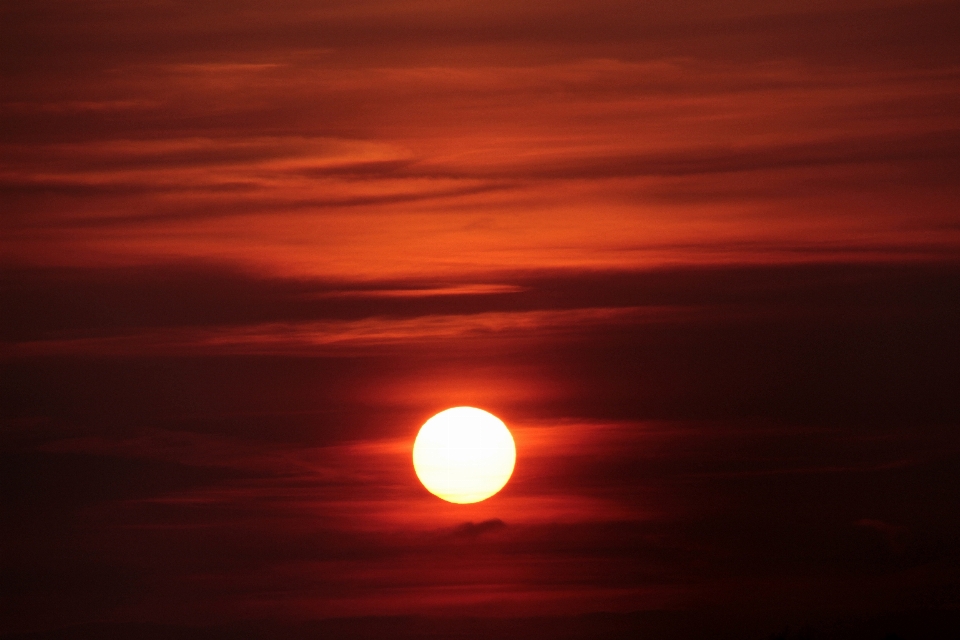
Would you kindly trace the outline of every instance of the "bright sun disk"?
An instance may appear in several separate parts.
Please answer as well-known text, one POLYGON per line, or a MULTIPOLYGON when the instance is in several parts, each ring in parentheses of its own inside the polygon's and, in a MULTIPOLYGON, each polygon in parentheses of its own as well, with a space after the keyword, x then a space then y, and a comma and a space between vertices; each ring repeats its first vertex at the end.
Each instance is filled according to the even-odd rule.
POLYGON ((455 407, 436 414, 421 427, 413 447, 413 463, 417 476, 430 492, 447 501, 460 504, 475 503, 491 497, 503 488, 512 474, 515 465, 516 451, 513 437, 503 422, 488 412, 472 407, 455 407))

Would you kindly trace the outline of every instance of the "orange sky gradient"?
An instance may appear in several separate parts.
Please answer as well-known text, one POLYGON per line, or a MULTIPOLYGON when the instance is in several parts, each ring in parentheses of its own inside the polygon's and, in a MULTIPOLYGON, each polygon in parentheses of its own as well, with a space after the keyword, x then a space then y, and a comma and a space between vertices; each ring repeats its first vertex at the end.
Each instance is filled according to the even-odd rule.
POLYGON ((567 268, 634 269, 674 264, 870 259, 937 259, 956 253, 958 60, 955 48, 938 39, 953 16, 946 5, 865 2, 839 9, 815 3, 778 7, 765 3, 639 8, 630 3, 513 5, 508 3, 284 3, 269 9, 209 3, 194 7, 102 5, 101 10, 47 2, 6 11, 17 31, 9 36, 1 180, 7 196, 1 245, 6 262, 68 266, 138 264, 187 259, 226 262, 270 274, 354 280, 417 276, 449 279, 502 270, 567 268), (59 50, 36 54, 30 41, 58 43, 59 50))
POLYGON ((497 637, 588 637, 596 627, 611 637, 761 637, 829 620, 876 620, 875 632, 919 633, 957 621, 960 382, 960 12, 955 3, 900 0, 630 2, 618 0, 536 2, 397 0, 174 1, 42 0, 0 6, 0 477, 6 486, 0 507, 0 637, 65 640, 78 628, 144 638, 159 624, 173 637, 449 637, 417 627, 470 616, 474 637, 489 637, 483 624, 506 624, 497 637), (516 474, 500 494, 475 505, 443 504, 418 484, 409 455, 419 425, 442 408, 480 406, 506 421, 518 443, 516 474))

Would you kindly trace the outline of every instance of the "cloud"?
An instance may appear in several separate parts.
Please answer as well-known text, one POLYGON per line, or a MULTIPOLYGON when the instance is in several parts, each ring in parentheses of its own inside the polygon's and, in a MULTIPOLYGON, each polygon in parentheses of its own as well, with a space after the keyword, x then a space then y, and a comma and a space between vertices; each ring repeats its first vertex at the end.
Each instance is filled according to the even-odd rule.
POLYGON ((473 539, 479 536, 502 530, 507 526, 503 521, 498 518, 494 518, 477 523, 467 522, 459 525, 452 530, 449 535, 454 538, 458 538, 473 539))
POLYGON ((618 324, 645 316, 655 321, 677 314, 675 310, 625 308, 617 309, 590 308, 574 310, 481 313, 464 316, 432 315, 409 319, 370 318, 365 320, 266 324, 206 329, 180 329, 154 330, 113 337, 58 340, 27 341, 7 346, 5 357, 48 355, 105 355, 118 356, 228 354, 271 354, 304 355, 309 352, 319 354, 340 349, 379 347, 435 341, 463 340, 491 335, 528 334, 535 332, 542 338, 552 332, 562 332, 573 326, 583 328, 605 324, 618 324))
POLYGON ((879 255, 943 257, 957 241, 947 230, 953 217, 956 64, 952 35, 957 13, 946 3, 860 3, 850 6, 699 3, 696 12, 666 4, 604 3, 606 12, 572 3, 518 7, 504 5, 392 3, 315 7, 300 3, 230 12, 229 19, 211 2, 172 11, 169 6, 129 7, 100 2, 79 15, 68 3, 48 2, 46 11, 19 9, 9 15, 11 45, 0 180, 9 209, 2 223, 4 252, 17 262, 80 265, 211 256, 279 271, 358 277, 382 272, 473 271, 524 263, 541 268, 581 265, 630 268, 666 262, 780 259, 826 242, 836 255, 882 245, 879 255))
POLYGON ((462 321, 464 329, 559 325, 594 319, 599 322, 695 321, 709 310, 709 319, 796 314, 877 314, 922 313, 934 307, 947 314, 956 306, 952 284, 956 275, 953 266, 836 264, 826 265, 700 267, 662 268, 644 271, 596 270, 517 270, 455 278, 429 276, 401 279, 355 280, 280 277, 220 265, 188 262, 142 267, 78 269, 6 269, 0 277, 0 286, 9 305, 2 326, 9 342, 42 338, 130 338, 131 334, 168 328, 196 338, 235 335, 238 341, 258 334, 307 338, 310 330, 327 342, 352 333, 372 339, 390 327, 415 337, 418 328, 425 335, 440 335, 462 321))

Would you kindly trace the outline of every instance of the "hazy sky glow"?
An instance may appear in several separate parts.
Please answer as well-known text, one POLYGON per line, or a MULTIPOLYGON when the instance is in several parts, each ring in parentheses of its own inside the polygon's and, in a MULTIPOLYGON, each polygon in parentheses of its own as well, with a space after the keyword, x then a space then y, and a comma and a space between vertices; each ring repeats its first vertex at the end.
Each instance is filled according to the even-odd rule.
MULTIPOLYGON (((601 613, 732 616, 739 637, 766 637, 791 625, 900 612, 916 621, 956 615, 960 574, 960 337, 960 12, 955 3, 861 0, 842 2, 411 1, 151 2, 42 0, 0 7, 0 394, 0 633, 58 630, 76 624, 287 625, 358 616, 325 636, 358 637, 354 623, 381 637, 419 634, 382 616, 476 616, 476 621, 543 616, 541 635, 562 616, 601 613), (459 405, 478 406, 505 420, 517 442, 517 470, 502 493, 475 505, 448 505, 423 490, 409 461, 416 430, 435 412, 459 405)), ((630 616, 588 620, 616 631, 654 623, 630 616)))

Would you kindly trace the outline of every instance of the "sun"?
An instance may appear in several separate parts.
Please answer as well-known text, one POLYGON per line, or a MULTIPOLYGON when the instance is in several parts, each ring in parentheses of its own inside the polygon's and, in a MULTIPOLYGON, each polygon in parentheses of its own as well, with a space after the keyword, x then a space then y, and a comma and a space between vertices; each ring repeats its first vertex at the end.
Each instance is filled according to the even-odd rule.
POLYGON ((494 415, 474 407, 455 407, 436 414, 421 427, 413 447, 413 464, 418 477, 428 491, 449 502, 461 504, 475 503, 493 496, 505 486, 514 471, 516 450, 512 435, 504 423, 494 415))

